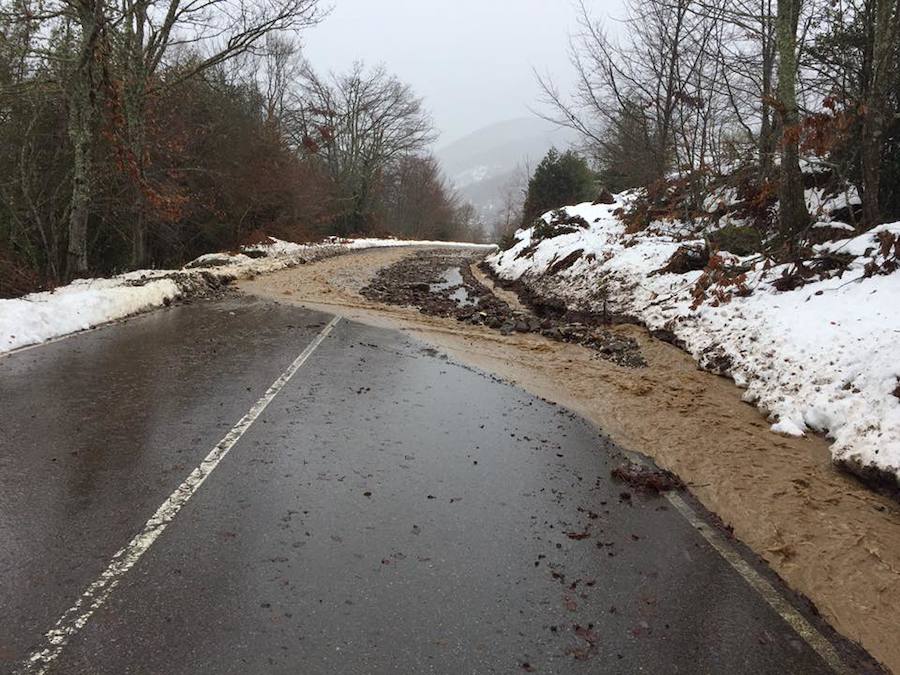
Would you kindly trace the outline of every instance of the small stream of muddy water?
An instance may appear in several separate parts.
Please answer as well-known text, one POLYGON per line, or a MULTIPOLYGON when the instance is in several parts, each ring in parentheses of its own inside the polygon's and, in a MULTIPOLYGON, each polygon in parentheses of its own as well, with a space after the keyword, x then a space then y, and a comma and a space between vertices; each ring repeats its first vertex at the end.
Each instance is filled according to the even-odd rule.
POLYGON ((471 264, 470 270, 475 278, 492 292, 492 293, 505 302, 513 309, 519 311, 526 311, 527 308, 523 305, 515 293, 502 288, 496 284, 489 276, 480 270, 477 264, 471 264))
MULTIPOLYGON (((735 535, 765 559, 790 586, 809 597, 837 630, 862 644, 873 656, 900 673, 900 505, 869 490, 831 465, 827 442, 821 438, 786 438, 773 434, 759 411, 741 400, 742 391, 729 380, 699 370, 693 360, 675 347, 651 338, 639 326, 614 327, 614 334, 637 341, 647 367, 625 368, 582 346, 551 340, 535 333, 502 335, 486 326, 464 324, 453 318, 423 315, 416 308, 380 304, 359 295, 381 269, 420 252, 390 249, 361 252, 287 270, 240 284, 245 292, 335 313, 370 324, 404 330, 442 349, 460 361, 496 374, 535 394, 570 408, 590 420, 623 447, 650 456, 663 467, 677 473, 706 507, 734 528, 735 535)), ((513 308, 513 299, 497 288, 497 296, 513 308)))

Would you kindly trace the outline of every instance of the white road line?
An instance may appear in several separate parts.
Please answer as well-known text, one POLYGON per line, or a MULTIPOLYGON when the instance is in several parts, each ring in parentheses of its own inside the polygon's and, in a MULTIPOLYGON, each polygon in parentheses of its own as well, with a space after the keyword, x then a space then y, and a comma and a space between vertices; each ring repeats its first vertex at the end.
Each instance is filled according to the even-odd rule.
POLYGON ((46 633, 40 647, 29 656, 18 672, 23 674, 43 674, 60 654, 68 642, 87 622, 95 611, 103 606, 121 579, 151 546, 258 417, 291 379, 339 322, 341 317, 334 317, 240 420, 210 452, 185 480, 163 503, 129 544, 116 553, 105 570, 82 594, 75 604, 64 613, 51 630, 46 633))
MULTIPOLYGON (((823 660, 835 673, 847 673, 846 666, 834 647, 815 627, 811 625, 789 601, 753 568, 727 540, 705 522, 687 502, 676 492, 666 492, 665 497, 673 506, 704 538, 719 554, 776 612, 823 660)), ((645 466, 650 466, 643 458, 633 452, 625 452, 629 459, 635 463, 645 466)))
POLYGON ((847 669, 834 647, 822 634, 805 619, 796 608, 765 579, 716 531, 706 524, 686 502, 676 493, 670 492, 665 494, 668 500, 706 540, 737 572, 826 663, 835 673, 845 673, 847 669))

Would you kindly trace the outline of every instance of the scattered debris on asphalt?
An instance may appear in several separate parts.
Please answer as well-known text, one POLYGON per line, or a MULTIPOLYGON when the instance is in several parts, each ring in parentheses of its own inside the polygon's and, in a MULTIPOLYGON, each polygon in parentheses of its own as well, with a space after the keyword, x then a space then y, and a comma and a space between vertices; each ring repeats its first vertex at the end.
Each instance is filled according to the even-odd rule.
POLYGON ((683 482, 674 474, 665 470, 649 467, 632 462, 628 462, 613 469, 610 474, 614 479, 628 484, 638 491, 649 492, 658 494, 674 490, 680 490, 684 488, 683 482))

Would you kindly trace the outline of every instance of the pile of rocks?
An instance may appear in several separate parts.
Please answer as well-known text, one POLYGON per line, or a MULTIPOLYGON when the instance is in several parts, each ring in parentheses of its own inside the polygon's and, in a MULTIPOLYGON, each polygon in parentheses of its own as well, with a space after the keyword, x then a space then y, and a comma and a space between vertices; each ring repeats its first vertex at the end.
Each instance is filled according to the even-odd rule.
POLYGON ((361 294, 368 299, 388 304, 417 307, 421 313, 432 316, 453 317, 459 321, 495 329, 506 335, 517 333, 537 333, 554 340, 584 345, 598 352, 600 356, 620 365, 628 367, 642 367, 646 365, 637 342, 630 338, 617 335, 596 325, 568 320, 564 317, 539 317, 532 313, 513 309, 474 277, 470 269, 480 256, 466 253, 423 253, 408 257, 380 271, 369 285, 362 289, 361 294), (458 270, 462 283, 447 283, 448 271, 458 270))

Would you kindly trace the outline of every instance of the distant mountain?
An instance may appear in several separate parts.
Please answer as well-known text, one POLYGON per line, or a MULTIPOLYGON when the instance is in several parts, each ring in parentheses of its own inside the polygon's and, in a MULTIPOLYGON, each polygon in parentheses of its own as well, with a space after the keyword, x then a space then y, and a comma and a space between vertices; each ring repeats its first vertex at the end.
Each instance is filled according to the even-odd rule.
POLYGON ((503 206, 504 194, 510 184, 514 183, 520 167, 529 166, 531 171, 552 146, 562 150, 570 146, 575 139, 574 131, 559 128, 539 118, 522 118, 492 124, 476 131, 438 150, 435 154, 448 178, 462 198, 472 203, 488 224, 503 206))

